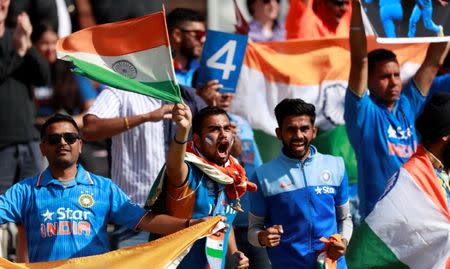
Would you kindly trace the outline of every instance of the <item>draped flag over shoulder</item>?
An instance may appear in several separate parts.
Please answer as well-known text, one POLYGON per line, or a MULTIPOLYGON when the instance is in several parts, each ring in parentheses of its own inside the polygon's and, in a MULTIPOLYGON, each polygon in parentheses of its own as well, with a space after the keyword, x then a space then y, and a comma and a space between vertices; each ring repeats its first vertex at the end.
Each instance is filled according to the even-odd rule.
POLYGON ((417 152, 388 182, 385 192, 378 202, 375 207, 352 237, 346 257, 349 268, 355 269, 378 268, 445 269, 450 268, 450 213, 442 188, 439 184, 433 167, 423 147, 420 146, 417 152))
POLYGON ((34 263, 29 264, 17 263, 13 263, 5 259, 0 258, 0 268, 5 269, 96 269, 100 268, 117 269, 147 268, 160 269, 175 269, 182 259, 188 252, 193 243, 198 239, 210 234, 222 217, 216 217, 203 222, 152 242, 113 251, 104 254, 58 261, 34 263))
MULTIPOLYGON (((275 141, 276 120, 273 112, 276 105, 285 98, 300 98, 315 105, 317 114, 316 123, 321 131, 332 131, 336 126, 344 124, 344 100, 350 68, 350 57, 349 42, 347 38, 333 39, 302 40, 292 40, 280 42, 249 43, 246 51, 234 100, 230 112, 240 115, 247 119, 253 128, 271 135, 275 141)), ((399 62, 402 66, 401 73, 404 83, 415 73, 425 57, 427 44, 404 44, 400 45, 384 45, 383 47, 393 50, 397 54, 399 62)), ((375 37, 368 37, 368 45, 370 50, 382 46, 376 44, 375 37)), ((344 132, 330 132, 329 135, 342 134, 347 134, 344 132)), ((265 145, 272 144, 272 141, 264 141, 265 145)), ((272 149, 269 154, 278 153, 272 149)), ((264 148, 260 151, 264 155, 264 148)), ((264 139, 269 140, 269 135, 264 139)), ((351 150, 350 144, 346 143, 351 150)))
POLYGON ((57 54, 59 59, 70 61, 75 65, 75 72, 104 84, 120 89, 134 92, 171 102, 181 102, 181 94, 175 78, 164 12, 162 11, 145 16, 123 21, 95 26, 78 31, 58 41, 57 46, 57 54))

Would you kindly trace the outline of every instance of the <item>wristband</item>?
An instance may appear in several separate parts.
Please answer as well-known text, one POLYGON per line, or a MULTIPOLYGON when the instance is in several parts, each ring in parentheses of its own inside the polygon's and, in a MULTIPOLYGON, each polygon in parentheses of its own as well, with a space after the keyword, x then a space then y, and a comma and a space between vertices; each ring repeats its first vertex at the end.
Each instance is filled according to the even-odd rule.
POLYGON ((127 130, 131 129, 130 128, 128 120, 126 116, 124 118, 125 125, 127 130))
POLYGON ((187 220, 186 218, 185 224, 185 228, 186 228, 190 227, 190 223, 191 219, 189 217, 187 220))
POLYGON ((173 139, 176 144, 182 145, 186 144, 189 140, 188 139, 184 141, 179 141, 176 139, 176 135, 174 135, 173 139))

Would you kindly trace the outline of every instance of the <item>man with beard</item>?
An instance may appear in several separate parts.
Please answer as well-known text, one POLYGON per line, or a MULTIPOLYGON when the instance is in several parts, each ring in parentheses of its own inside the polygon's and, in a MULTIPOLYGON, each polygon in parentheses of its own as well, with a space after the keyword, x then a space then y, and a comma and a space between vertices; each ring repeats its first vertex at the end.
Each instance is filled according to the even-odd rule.
MULTIPOLYGON (((181 90, 182 95, 191 95, 196 93, 207 103, 211 103, 215 97, 217 91, 224 86, 217 80, 208 81, 206 85, 202 88, 195 90, 191 88, 195 86, 194 78, 199 65, 199 59, 202 53, 203 45, 206 39, 206 29, 203 16, 194 10, 183 8, 176 8, 167 15, 167 25, 173 60, 176 78, 178 83, 183 86, 181 90)), ((187 102, 194 114, 192 105, 187 102)))
POLYGON ((49 165, 47 169, 35 176, 27 178, 14 185, 4 194, 0 196, 0 224, 10 222, 22 224, 26 231, 29 262, 41 262, 101 254, 110 250, 106 224, 110 222, 126 226, 131 229, 141 229, 160 234, 169 234, 201 221, 197 220, 178 219, 167 215, 157 215, 146 211, 138 205, 133 203, 123 191, 109 179, 90 173, 77 163, 82 147, 78 126, 70 116, 56 114, 44 123, 41 130, 41 141, 40 148, 43 155, 47 158, 49 165))
POLYGON ((275 130, 278 138, 283 144, 283 149, 279 156, 273 160, 257 168, 252 180, 258 187, 257 193, 250 193, 251 208, 249 215, 249 224, 248 238, 250 243, 256 246, 267 247, 268 255, 274 269, 283 268, 315 268, 317 255, 325 246, 320 237, 335 238, 326 251, 328 257, 337 261, 338 268, 346 268, 344 255, 352 233, 352 224, 349 209, 347 175, 342 157, 320 154, 310 142, 315 138, 317 129, 314 125, 315 117, 315 107, 299 99, 285 99, 275 107, 275 113, 279 127, 275 130))
MULTIPOLYGON (((216 107, 207 107, 199 111, 193 120, 188 106, 181 104, 176 104, 172 113, 172 119, 177 123, 177 130, 170 147, 166 165, 166 188, 165 207, 169 215, 181 218, 204 217, 214 215, 227 215, 228 221, 231 222, 239 206, 235 198, 241 196, 239 189, 233 182, 246 182, 245 172, 236 159, 230 156, 230 151, 234 140, 230 120, 225 111, 216 107), (193 121, 193 142, 188 142, 188 135, 193 121), (225 184, 229 184, 226 188, 225 184)), ((196 242, 181 263, 179 268, 205 268, 207 264, 205 252, 205 238, 196 242)), ((231 228, 228 245, 228 254, 234 257, 234 268, 248 268, 248 260, 243 253, 237 250, 233 232, 231 228)))
POLYGON ((412 79, 402 88, 402 82, 400 76, 400 67, 395 54, 391 51, 383 49, 378 49, 367 54, 367 45, 361 13, 359 0, 352 1, 353 9, 350 34, 351 66, 348 88, 346 92, 344 117, 349 139, 355 151, 358 164, 358 189, 360 201, 360 211, 362 219, 368 215, 383 192, 387 181, 415 152, 418 142, 414 126, 414 121, 422 108, 433 81, 448 51, 449 43, 434 43, 430 44, 424 61, 412 79))

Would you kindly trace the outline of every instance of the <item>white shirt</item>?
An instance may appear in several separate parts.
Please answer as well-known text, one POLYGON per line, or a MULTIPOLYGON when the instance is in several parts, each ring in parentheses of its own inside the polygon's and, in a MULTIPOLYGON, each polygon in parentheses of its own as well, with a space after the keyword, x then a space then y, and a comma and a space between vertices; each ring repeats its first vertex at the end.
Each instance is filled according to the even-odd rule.
MULTIPOLYGON (((112 147, 111 151, 112 163, 111 171, 112 179, 133 201, 143 206, 152 185, 165 161, 163 124, 160 120, 159 122, 147 122, 112 137, 112 147)), ((153 98, 130 92, 108 88, 101 92, 90 109, 87 114, 91 114, 101 118, 114 118, 141 114, 150 112, 161 107, 163 102, 153 98)))

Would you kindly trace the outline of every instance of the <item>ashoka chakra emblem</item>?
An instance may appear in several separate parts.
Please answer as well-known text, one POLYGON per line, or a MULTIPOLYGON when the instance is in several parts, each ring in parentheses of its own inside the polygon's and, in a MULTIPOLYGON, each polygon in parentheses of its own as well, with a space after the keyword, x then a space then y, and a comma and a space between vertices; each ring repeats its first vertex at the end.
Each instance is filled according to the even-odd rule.
POLYGON ((136 78, 137 74, 137 71, 134 65, 128 61, 124 60, 119 60, 112 65, 112 69, 116 72, 128 78, 132 79, 136 78))

